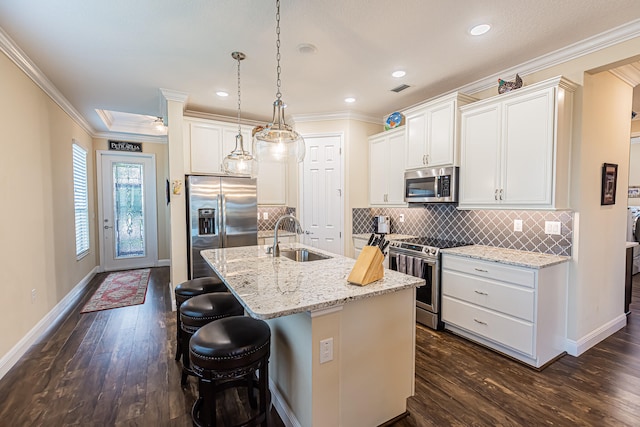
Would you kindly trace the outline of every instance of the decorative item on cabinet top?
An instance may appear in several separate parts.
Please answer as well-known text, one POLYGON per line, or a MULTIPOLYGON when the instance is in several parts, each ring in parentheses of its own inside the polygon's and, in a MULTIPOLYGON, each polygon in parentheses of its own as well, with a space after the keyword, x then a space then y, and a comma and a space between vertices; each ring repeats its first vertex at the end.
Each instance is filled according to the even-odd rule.
POLYGON ((385 122, 384 130, 388 130, 393 129, 405 124, 405 118, 403 114, 399 112, 392 112, 388 117, 385 122))
POLYGON ((500 94, 508 92, 517 89, 521 88, 523 86, 523 82, 520 76, 517 73, 514 81, 506 81, 498 78, 499 87, 498 85, 498 93, 500 94))

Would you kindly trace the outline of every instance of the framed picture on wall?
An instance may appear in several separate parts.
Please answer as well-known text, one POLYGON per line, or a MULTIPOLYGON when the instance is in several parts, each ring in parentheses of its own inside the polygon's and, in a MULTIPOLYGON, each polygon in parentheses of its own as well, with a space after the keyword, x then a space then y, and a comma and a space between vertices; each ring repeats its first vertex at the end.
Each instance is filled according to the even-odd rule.
POLYGON ((617 176, 617 171, 618 165, 614 164, 604 163, 602 169, 602 177, 601 200, 601 205, 611 205, 615 204, 615 199, 617 176))
POLYGON ((628 198, 640 198, 640 187, 638 186, 630 186, 628 190, 628 198))

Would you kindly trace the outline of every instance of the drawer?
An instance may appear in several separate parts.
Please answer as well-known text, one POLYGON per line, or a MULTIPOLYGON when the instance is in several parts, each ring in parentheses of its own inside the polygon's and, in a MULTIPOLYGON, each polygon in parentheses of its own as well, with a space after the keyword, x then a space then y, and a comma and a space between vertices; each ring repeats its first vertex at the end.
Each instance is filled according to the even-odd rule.
POLYGON ((526 268, 513 266, 494 262, 485 261, 464 257, 460 257, 448 254, 443 254, 442 261, 442 269, 454 270, 494 280, 512 283, 533 288, 535 286, 536 274, 536 270, 526 268))
POLYGON ((499 344, 530 356, 534 356, 534 327, 532 323, 517 319, 470 304, 444 295, 442 301, 442 320, 446 323, 454 325, 499 344))
POLYGON ((494 281, 449 270, 442 270, 442 276, 441 287, 443 295, 447 295, 486 308, 497 311, 532 322, 534 321, 535 303, 535 294, 533 289, 516 286, 494 281))

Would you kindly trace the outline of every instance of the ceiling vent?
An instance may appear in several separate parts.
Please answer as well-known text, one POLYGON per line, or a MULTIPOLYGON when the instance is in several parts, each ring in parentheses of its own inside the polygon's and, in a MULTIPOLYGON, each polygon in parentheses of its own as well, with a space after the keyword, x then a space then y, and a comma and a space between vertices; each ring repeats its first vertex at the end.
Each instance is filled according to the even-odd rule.
POLYGON ((391 89, 391 91, 398 93, 410 87, 409 85, 403 84, 391 89))

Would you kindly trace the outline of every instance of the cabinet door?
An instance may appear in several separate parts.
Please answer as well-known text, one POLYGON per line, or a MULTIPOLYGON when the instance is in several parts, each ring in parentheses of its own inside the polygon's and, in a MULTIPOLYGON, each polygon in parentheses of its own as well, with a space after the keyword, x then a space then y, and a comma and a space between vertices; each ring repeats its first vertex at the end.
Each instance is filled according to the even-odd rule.
POLYGON ((264 162, 259 162, 257 180, 257 200, 258 204, 277 205, 286 205, 286 188, 287 164, 274 162, 264 162))
POLYGON ((432 167, 449 166, 454 164, 454 122, 455 116, 454 105, 453 101, 442 105, 436 106, 428 111, 428 140, 426 158, 427 166, 432 167))
POLYGON ((514 98, 503 103, 502 109, 503 131, 502 140, 503 160, 502 158, 504 203, 523 205, 547 205, 552 203, 553 179, 554 133, 554 89, 550 88, 543 91, 534 93, 527 96, 514 98))
POLYGON ((405 160, 405 146, 406 140, 404 131, 389 136, 388 143, 386 167, 388 172, 387 179, 387 203, 396 205, 404 203, 404 182, 405 160))
POLYGON ((221 173, 221 158, 223 135, 221 126, 198 123, 190 123, 191 173, 221 173))
POLYGON ((427 130, 427 116, 425 111, 421 110, 407 115, 405 120, 406 124, 406 168, 408 169, 424 167, 426 160, 427 130))
POLYGON ((370 152, 369 189, 369 198, 370 204, 386 204, 387 186, 388 162, 387 155, 387 149, 388 145, 386 136, 375 138, 371 138, 369 148, 370 152))
POLYGON ((499 186, 500 158, 499 154, 500 142, 500 122, 499 105, 494 104, 475 110, 467 110, 462 113, 462 132, 459 203, 462 207, 466 204, 473 205, 486 205, 498 203, 497 199, 499 186))

